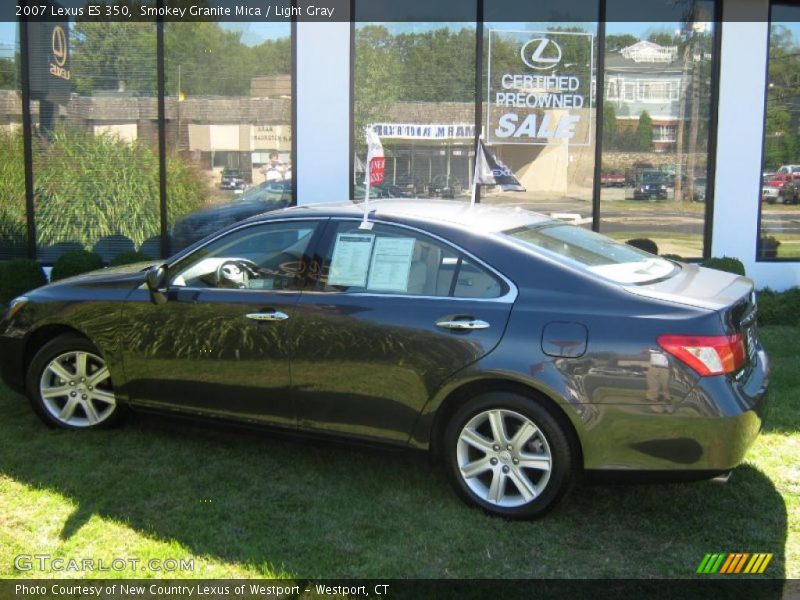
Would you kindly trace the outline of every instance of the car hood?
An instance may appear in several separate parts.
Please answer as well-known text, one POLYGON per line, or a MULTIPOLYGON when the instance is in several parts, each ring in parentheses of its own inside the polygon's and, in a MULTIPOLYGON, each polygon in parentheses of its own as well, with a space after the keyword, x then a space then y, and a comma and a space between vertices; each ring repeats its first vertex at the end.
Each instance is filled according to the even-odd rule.
POLYGON ((42 290, 53 289, 68 286, 72 287, 95 286, 107 286, 114 287, 121 286, 134 288, 144 282, 147 269, 154 265, 163 264, 162 260, 141 262, 114 267, 108 267, 60 280, 43 287, 42 290))
POLYGON ((627 286, 626 289, 633 294, 650 298, 717 311, 729 306, 752 292, 754 288, 753 281, 745 277, 714 269, 705 268, 692 264, 681 263, 681 272, 665 280, 643 285, 627 286))

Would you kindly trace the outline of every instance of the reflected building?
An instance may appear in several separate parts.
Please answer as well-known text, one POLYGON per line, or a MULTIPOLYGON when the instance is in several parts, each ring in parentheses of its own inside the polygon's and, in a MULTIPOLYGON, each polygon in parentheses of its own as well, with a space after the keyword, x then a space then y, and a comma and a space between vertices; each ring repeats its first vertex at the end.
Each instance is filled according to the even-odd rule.
POLYGON ((615 53, 607 54, 605 61, 605 91, 604 98, 607 106, 613 107, 617 121, 617 129, 635 130, 641 114, 646 111, 652 119, 653 152, 674 152, 680 105, 681 86, 684 70, 678 58, 678 46, 664 46, 648 41, 640 41, 615 53))

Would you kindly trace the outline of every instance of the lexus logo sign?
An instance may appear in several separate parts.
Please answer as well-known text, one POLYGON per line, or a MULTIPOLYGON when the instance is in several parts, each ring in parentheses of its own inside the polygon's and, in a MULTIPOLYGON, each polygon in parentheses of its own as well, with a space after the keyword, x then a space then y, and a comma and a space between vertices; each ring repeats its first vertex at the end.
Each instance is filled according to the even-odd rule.
POLYGON ((62 26, 57 25, 52 28, 51 42, 52 46, 52 59, 49 70, 51 75, 67 81, 71 80, 71 73, 67 65, 69 55, 67 34, 62 26))
POLYGON ((548 70, 557 66, 561 60, 562 56, 562 51, 559 45, 549 38, 541 37, 543 38, 535 38, 530 40, 522 46, 520 54, 523 61, 528 67, 538 70, 548 70))
POLYGON ((52 49, 54 60, 59 67, 63 67, 65 65, 68 55, 67 39, 63 27, 59 26, 53 27, 52 36, 52 49))

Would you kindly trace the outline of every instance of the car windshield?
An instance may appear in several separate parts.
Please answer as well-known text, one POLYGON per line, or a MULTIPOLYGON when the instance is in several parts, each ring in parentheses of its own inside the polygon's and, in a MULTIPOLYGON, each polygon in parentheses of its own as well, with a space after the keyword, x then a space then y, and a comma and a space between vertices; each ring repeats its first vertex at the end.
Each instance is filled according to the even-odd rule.
POLYGON ((644 183, 650 183, 659 184, 664 182, 665 178, 661 173, 645 173, 642 178, 644 183))
POLYGON ((544 223, 532 224, 501 232, 518 244, 556 255, 561 260, 618 283, 629 284, 642 284, 674 276, 681 269, 676 264, 628 245, 582 228, 559 222, 549 221, 544 223))

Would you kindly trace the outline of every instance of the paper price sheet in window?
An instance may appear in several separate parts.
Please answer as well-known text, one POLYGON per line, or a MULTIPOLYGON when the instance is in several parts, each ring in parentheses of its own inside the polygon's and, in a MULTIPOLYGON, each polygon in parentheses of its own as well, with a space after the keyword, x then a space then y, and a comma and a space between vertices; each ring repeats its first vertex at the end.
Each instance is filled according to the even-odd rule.
POLYGON ((367 285, 368 290, 383 291, 407 292, 415 241, 414 238, 378 238, 375 243, 367 285))
POLYGON ((339 233, 336 239, 328 279, 328 285, 349 287, 363 287, 371 291, 394 292, 407 292, 415 241, 414 238, 376 237, 372 234, 361 234, 339 233))

